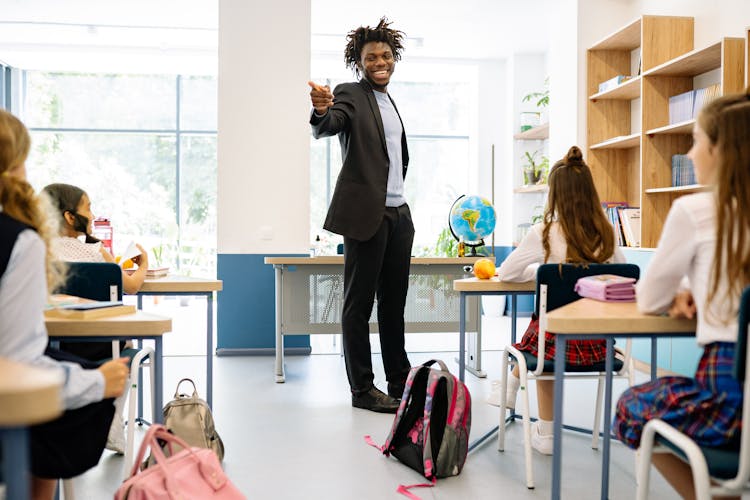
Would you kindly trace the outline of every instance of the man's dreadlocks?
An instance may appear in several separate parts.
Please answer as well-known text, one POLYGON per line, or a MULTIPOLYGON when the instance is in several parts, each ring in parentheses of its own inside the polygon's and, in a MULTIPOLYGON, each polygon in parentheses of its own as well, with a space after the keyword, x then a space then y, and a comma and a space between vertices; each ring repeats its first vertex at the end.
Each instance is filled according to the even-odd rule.
POLYGON ((388 44, 392 50, 395 62, 400 60, 403 47, 402 41, 405 35, 402 31, 389 28, 390 24, 386 17, 382 17, 377 26, 373 28, 363 26, 351 31, 347 35, 348 42, 345 49, 345 60, 346 66, 352 69, 358 79, 361 75, 358 65, 360 61, 362 49, 368 42, 383 42, 388 44))

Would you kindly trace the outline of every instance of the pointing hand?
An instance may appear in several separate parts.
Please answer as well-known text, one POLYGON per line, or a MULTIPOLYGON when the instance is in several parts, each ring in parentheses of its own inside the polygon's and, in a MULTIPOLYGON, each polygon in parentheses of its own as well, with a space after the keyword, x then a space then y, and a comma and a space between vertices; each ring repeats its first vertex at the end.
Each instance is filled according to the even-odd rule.
POLYGON ((328 85, 322 86, 308 80, 308 84, 311 88, 310 95, 312 104, 317 114, 321 115, 325 115, 329 107, 333 106, 333 95, 328 85))

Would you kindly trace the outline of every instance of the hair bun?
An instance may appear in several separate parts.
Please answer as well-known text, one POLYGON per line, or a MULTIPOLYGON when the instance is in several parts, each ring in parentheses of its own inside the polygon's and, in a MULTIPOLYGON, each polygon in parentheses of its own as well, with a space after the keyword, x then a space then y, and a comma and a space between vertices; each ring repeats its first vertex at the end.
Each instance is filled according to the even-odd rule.
POLYGON ((568 151, 564 159, 566 163, 575 163, 579 164, 583 163, 583 153, 578 147, 574 145, 568 151))

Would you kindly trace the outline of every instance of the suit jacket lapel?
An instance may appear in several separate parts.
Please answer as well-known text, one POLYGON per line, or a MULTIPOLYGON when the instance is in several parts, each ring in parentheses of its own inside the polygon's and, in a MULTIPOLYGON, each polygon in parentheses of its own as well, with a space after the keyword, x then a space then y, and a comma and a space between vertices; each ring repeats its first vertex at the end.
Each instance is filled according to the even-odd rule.
POLYGON ((373 93, 374 92, 371 86, 366 79, 362 78, 359 83, 365 91, 366 96, 377 125, 383 149, 387 156, 387 148, 385 140, 384 128, 378 104, 373 93))

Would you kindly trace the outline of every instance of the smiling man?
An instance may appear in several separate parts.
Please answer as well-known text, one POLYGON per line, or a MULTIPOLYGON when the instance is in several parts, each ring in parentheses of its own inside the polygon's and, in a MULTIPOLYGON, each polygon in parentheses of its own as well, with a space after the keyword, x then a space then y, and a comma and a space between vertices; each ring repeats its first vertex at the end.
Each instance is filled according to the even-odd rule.
POLYGON ((400 116, 387 88, 402 50, 403 32, 389 28, 390 23, 383 17, 376 27, 360 27, 348 33, 345 54, 346 65, 353 70, 360 81, 338 85, 332 94, 329 87, 309 82, 313 110, 310 121, 315 138, 339 135, 343 162, 323 228, 344 236, 344 298, 342 321, 344 354, 354 407, 380 412, 396 413, 410 367, 404 344, 404 310, 408 287, 410 259, 414 228, 403 190, 408 161, 406 137, 400 116), (368 323, 376 294, 378 302, 378 324, 388 395, 374 386, 368 323))

